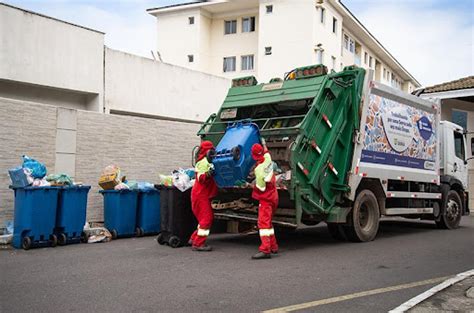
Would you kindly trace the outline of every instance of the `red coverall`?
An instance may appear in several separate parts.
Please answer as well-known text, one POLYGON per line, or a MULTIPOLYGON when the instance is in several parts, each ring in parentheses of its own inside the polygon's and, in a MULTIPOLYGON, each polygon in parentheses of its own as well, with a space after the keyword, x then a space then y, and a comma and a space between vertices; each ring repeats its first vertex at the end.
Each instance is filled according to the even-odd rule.
MULTIPOLYGON (((273 252, 274 253, 278 252, 278 247, 272 223, 272 218, 278 206, 278 193, 276 187, 276 179, 274 174, 272 174, 271 180, 267 182, 264 191, 260 190, 256 185, 253 190, 252 195, 253 198, 259 201, 258 218, 258 225, 261 242, 259 249, 259 251, 268 254, 273 252)), ((268 151, 264 150, 262 146, 258 147, 252 147, 252 156, 257 162, 257 166, 261 164, 265 161, 264 156, 268 151)))
POLYGON ((212 142, 208 141, 203 141, 201 144, 198 157, 198 161, 196 164, 196 179, 191 194, 192 210, 198 222, 198 227, 191 236, 190 241, 192 242, 192 246, 196 247, 200 247, 204 246, 212 225, 213 219, 213 211, 211 205, 211 199, 217 195, 217 186, 213 177, 209 173, 208 162, 206 156, 208 151, 214 148, 212 142))

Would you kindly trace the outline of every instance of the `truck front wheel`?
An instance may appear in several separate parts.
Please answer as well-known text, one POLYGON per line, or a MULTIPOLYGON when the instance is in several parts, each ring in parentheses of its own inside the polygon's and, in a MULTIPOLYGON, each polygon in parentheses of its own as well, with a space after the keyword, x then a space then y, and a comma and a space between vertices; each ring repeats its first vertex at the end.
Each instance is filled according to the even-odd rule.
POLYGON ((447 229, 455 229, 459 227, 460 222, 462 215, 462 202, 460 197, 458 193, 454 190, 450 190, 447 195, 445 205, 440 220, 436 222, 438 228, 447 229))
POLYGON ((355 242, 365 242, 374 240, 377 234, 379 226, 379 220, 380 216, 378 203, 376 197, 372 191, 365 189, 358 194, 354 202, 352 210, 348 216, 348 225, 344 226, 344 231, 348 240, 355 242))

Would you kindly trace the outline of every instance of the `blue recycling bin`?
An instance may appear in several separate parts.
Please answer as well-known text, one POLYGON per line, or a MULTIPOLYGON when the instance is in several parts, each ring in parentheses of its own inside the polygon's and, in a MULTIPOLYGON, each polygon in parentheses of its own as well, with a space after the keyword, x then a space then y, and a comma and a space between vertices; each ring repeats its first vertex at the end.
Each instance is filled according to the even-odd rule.
POLYGON ((58 201, 58 197, 60 188, 56 187, 27 187, 17 188, 11 187, 14 191, 14 223, 13 246, 16 248, 22 248, 26 250, 32 247, 45 246, 57 246, 57 238, 54 234, 54 231, 58 201))
POLYGON ((56 216, 56 222, 55 233, 58 238, 58 244, 63 245, 70 243, 77 243, 86 239, 83 230, 86 221, 87 201, 87 197, 91 186, 65 186, 60 189, 58 206, 56 216))
POLYGON ((156 189, 149 189, 145 190, 140 190, 138 196, 137 219, 137 227, 140 235, 150 235, 159 233, 161 228, 160 201, 160 192, 156 189))
POLYGON ((105 227, 111 232, 113 240, 120 237, 130 237, 136 235, 136 221, 137 215, 138 191, 125 189, 126 190, 104 190, 98 191, 104 196, 104 221, 105 227))
POLYGON ((259 130, 257 125, 249 122, 244 121, 235 123, 228 126, 224 135, 216 148, 216 153, 212 161, 215 168, 215 181, 220 188, 231 187, 238 185, 245 181, 251 169, 255 162, 251 156, 251 147, 255 144, 260 142, 259 130))

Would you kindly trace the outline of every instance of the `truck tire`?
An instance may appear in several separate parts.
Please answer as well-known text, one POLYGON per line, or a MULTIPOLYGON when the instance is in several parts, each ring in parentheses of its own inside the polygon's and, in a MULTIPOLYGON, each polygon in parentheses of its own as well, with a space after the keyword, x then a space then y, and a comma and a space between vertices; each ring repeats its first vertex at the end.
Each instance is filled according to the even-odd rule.
POLYGON ((372 191, 365 189, 358 194, 354 202, 352 211, 348 214, 348 225, 344 226, 344 232, 348 240, 355 242, 366 242, 374 240, 378 231, 380 214, 377 199, 372 191))
POLYGON ((444 229, 455 229, 459 227, 460 221, 462 216, 462 212, 463 208, 461 199, 458 193, 454 190, 450 190, 447 195, 442 214, 440 220, 435 222, 439 228, 444 229))

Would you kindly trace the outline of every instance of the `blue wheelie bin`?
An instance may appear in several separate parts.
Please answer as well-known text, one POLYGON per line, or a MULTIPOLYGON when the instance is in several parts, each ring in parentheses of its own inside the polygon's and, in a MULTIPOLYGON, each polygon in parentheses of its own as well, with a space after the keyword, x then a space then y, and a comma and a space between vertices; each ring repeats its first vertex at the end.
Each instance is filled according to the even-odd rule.
POLYGON ((64 245, 68 243, 77 243, 86 239, 85 235, 83 232, 84 225, 86 220, 87 202, 87 196, 91 186, 65 186, 60 188, 58 207, 56 217, 56 224, 55 233, 58 238, 58 245, 64 245))
POLYGON ((14 223, 13 246, 16 248, 22 248, 26 250, 32 247, 47 246, 57 246, 57 238, 54 231, 58 201, 58 196, 60 188, 56 187, 29 187, 15 188, 11 187, 14 191, 15 196, 14 213, 14 223))
POLYGON ((246 180, 252 167, 255 163, 251 156, 251 147, 256 143, 260 143, 260 138, 258 126, 248 121, 243 121, 232 124, 228 126, 224 135, 216 148, 216 152, 213 158, 212 162, 215 168, 215 181, 220 188, 233 187, 246 180))
POLYGON ((137 235, 141 236, 146 235, 158 234, 161 228, 160 201, 160 192, 156 189, 149 189, 145 190, 140 190, 138 196, 137 219, 137 235))
POLYGON ((121 237, 131 237, 136 235, 136 221, 137 215, 138 191, 125 189, 126 190, 104 190, 98 191, 104 196, 104 221, 105 226, 111 233, 113 239, 121 237))

